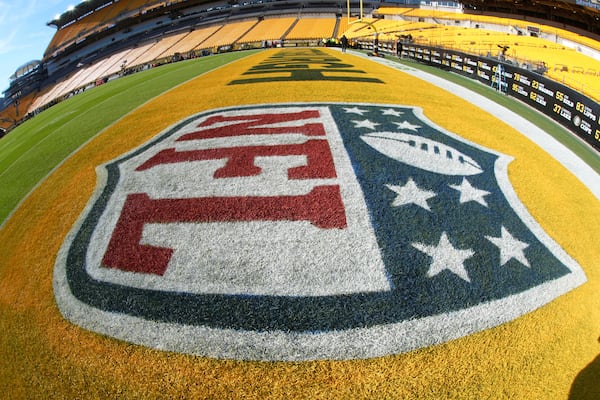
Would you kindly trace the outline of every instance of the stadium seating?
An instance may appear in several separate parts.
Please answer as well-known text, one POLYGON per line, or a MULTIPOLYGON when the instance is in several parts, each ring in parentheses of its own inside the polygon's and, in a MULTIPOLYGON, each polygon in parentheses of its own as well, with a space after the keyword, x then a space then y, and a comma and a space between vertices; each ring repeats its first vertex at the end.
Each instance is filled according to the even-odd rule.
POLYGON ((143 64, 151 62, 155 60, 163 58, 173 54, 171 49, 174 45, 185 37, 189 33, 183 33, 165 37, 158 40, 145 52, 135 61, 138 63, 143 64))
POLYGON ((16 122, 24 117, 27 113, 30 108, 32 103, 36 97, 37 93, 33 92, 19 99, 18 106, 15 108, 14 104, 4 110, 0 111, 0 127, 6 129, 12 127, 16 122))
POLYGON ((178 42, 174 44, 170 51, 174 54, 177 53, 186 53, 198 48, 204 41, 214 34, 224 26, 222 25, 210 26, 212 27, 203 28, 192 31, 178 42))
POLYGON ((227 29, 223 29, 211 36, 201 43, 198 49, 210 49, 230 45, 238 41, 242 37, 254 26, 258 23, 258 19, 251 19, 242 21, 227 23, 227 29))
POLYGON ((319 39, 330 38, 334 36, 334 30, 336 23, 335 17, 324 17, 320 18, 310 17, 304 17, 299 19, 297 24, 292 29, 286 37, 286 40, 311 39, 319 39))
POLYGON ((297 20, 297 17, 280 17, 276 18, 266 18, 258 23, 256 26, 239 40, 240 43, 249 43, 260 42, 265 40, 268 41, 281 40, 287 32, 297 20))
POLYGON ((590 97, 600 101, 600 62, 596 59, 576 50, 580 46, 597 49, 600 43, 589 38, 557 28, 514 19, 431 10, 395 7, 382 7, 375 13, 390 19, 365 19, 366 24, 358 28, 350 27, 346 33, 348 37, 369 43, 373 42, 373 27, 379 34, 379 40, 383 47, 392 48, 391 42, 395 41, 398 36, 410 34, 416 43, 447 48, 481 56, 504 57, 508 61, 526 68, 534 68, 539 65, 545 65, 547 69, 547 76, 574 88, 590 97), (568 40, 578 45, 568 47, 563 41, 568 40), (525 34, 532 29, 540 34, 534 35, 525 34), (500 47, 507 47, 503 55, 500 47))
MULTIPOLYGON (((600 42, 574 32, 529 21, 495 16, 463 13, 440 8, 430 9, 382 5, 373 12, 373 18, 365 18, 360 21, 328 10, 314 14, 317 10, 296 10, 290 5, 268 5, 266 16, 262 11, 263 1, 249 4, 247 14, 241 13, 235 17, 223 6, 212 8, 193 7, 188 16, 192 22, 181 26, 171 22, 162 10, 153 14, 156 22, 149 22, 139 28, 133 26, 132 34, 148 36, 113 45, 114 37, 89 42, 97 44, 74 66, 77 55, 71 56, 72 67, 66 68, 57 82, 43 88, 20 105, 31 112, 56 99, 63 98, 79 90, 93 86, 101 79, 115 77, 133 68, 141 68, 156 61, 167 60, 176 53, 186 58, 204 51, 260 46, 263 42, 284 40, 292 45, 340 37, 345 34, 350 40, 372 42, 376 31, 383 47, 391 51, 397 38, 409 35, 417 43, 450 48, 478 55, 498 56, 501 51, 499 47, 508 46, 504 56, 510 61, 526 67, 544 62, 547 68, 547 76, 577 89, 596 99, 600 96, 600 63, 582 50, 600 51, 600 42), (147 29, 155 29, 165 21, 175 29, 149 35, 147 29)), ((61 60, 61 52, 73 45, 96 35, 119 21, 141 18, 160 8, 166 8, 185 1, 132 0, 115 2, 58 29, 46 50, 46 60, 61 60)), ((15 118, 8 113, 3 119, 15 118)))
POLYGON ((416 19, 433 18, 438 24, 444 24, 462 22, 468 22, 472 28, 482 27, 486 25, 511 27, 516 33, 520 32, 522 34, 527 32, 531 29, 542 34, 545 32, 557 39, 566 39, 589 47, 600 51, 600 42, 589 37, 558 27, 545 25, 535 22, 507 17, 496 17, 496 16, 460 13, 427 9, 394 7, 382 6, 376 12, 376 14, 387 16, 395 16, 410 19, 416 19))
POLYGON ((427 31, 429 29, 436 28, 439 26, 431 23, 409 21, 397 20, 371 19, 364 19, 361 21, 355 21, 350 24, 350 29, 345 34, 350 39, 354 39, 362 37, 373 37, 376 28, 380 40, 387 41, 385 40, 393 41, 397 40, 398 36, 411 34, 412 35, 417 32, 427 31))
POLYGON ((92 13, 69 25, 58 30, 57 34, 53 38, 48 47, 45 54, 48 55, 67 46, 77 40, 81 40, 86 36, 92 33, 100 30, 107 24, 132 6, 126 2, 117 2, 110 6, 105 7, 92 13))

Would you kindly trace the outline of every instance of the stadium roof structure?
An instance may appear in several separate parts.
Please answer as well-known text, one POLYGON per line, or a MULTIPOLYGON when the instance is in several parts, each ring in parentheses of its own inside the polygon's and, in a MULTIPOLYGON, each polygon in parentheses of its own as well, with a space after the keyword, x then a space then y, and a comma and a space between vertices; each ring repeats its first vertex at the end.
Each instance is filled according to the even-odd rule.
MULTIPOLYGON (((544 19, 581 28, 594 33, 600 33, 600 0, 469 0, 457 1, 465 6, 465 10, 475 12, 495 12, 506 13, 544 19)), ((124 0, 84 0, 77 5, 72 7, 46 24, 49 26, 53 26, 59 29, 91 13, 104 7, 124 0)), ((147 4, 152 5, 153 3, 166 5, 171 7, 177 3, 177 8, 212 2, 208 0, 183 0, 166 2, 162 0, 148 0, 147 4)), ((390 3, 398 3, 399 1, 390 0, 390 3)), ((229 3, 238 3, 233 0, 229 3)))
MULTIPOLYGON (((71 7, 63 13, 57 16, 46 24, 49 26, 54 26, 59 29, 93 12, 105 7, 119 2, 119 0, 83 0, 82 2, 75 6, 71 7)), ((163 4, 165 3, 170 6, 179 3, 181 3, 187 6, 211 2, 208 0, 183 0, 167 2, 163 0, 148 0, 146 5, 151 5, 154 3, 159 4, 163 4)), ((127 0, 120 0, 122 2, 127 0)))
POLYGON ((114 3, 114 0, 83 0, 80 4, 71 7, 63 13, 57 16, 46 24, 50 26, 54 26, 59 29, 64 26, 104 6, 114 3))
POLYGON ((38 69, 41 64, 41 60, 33 60, 24 64, 17 68, 13 74, 9 78, 10 81, 14 81, 14 80, 27 74, 37 69, 38 69))

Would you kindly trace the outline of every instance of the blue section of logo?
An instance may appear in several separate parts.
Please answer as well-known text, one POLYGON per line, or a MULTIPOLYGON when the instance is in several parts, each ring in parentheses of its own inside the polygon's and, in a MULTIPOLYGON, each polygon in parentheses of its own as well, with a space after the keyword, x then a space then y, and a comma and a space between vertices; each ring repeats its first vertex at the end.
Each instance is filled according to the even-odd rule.
MULTIPOLYGON (((457 310, 524 291, 571 272, 538 239, 516 214, 498 185, 494 170, 498 156, 475 147, 441 132, 418 118, 410 108, 395 109, 403 114, 390 117, 394 110, 385 110, 380 107, 362 106, 354 108, 340 106, 331 108, 364 195, 393 289, 388 298, 388 313, 398 318, 422 317, 457 310), (481 171, 474 174, 467 164, 464 169, 468 176, 433 172, 413 165, 431 163, 452 164, 452 157, 456 165, 474 161, 481 171), (417 153, 417 159, 403 156, 404 151, 417 153), (395 159, 379 151, 397 155, 395 159), (379 145, 378 150, 367 142, 379 145), (382 135, 376 132, 395 133, 382 135), (448 148, 456 150, 448 154, 448 148), (408 162, 398 160, 408 158, 408 162)), ((442 167, 429 168, 442 171, 442 167)))

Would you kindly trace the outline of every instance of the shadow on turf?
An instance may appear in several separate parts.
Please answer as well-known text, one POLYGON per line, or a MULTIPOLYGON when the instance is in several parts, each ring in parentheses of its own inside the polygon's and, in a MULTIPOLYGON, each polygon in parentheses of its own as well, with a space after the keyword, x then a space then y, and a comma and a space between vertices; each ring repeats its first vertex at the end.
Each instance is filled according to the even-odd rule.
POLYGON ((587 365, 576 377, 572 384, 569 396, 569 400, 600 400, 600 353, 596 358, 587 365))

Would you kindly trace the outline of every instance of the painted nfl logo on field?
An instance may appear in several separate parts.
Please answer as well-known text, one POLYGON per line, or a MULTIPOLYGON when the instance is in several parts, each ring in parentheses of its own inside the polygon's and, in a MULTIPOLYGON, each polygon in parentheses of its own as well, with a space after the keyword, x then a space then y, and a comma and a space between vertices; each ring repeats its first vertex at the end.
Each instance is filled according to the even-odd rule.
POLYGON ((97 190, 57 256, 54 281, 56 299, 63 316, 83 328, 154 348, 222 358, 277 360, 344 359, 380 356, 443 342, 504 323, 540 306, 586 281, 581 268, 536 223, 518 199, 506 175, 510 157, 480 147, 434 125, 417 108, 386 105, 350 104, 290 104, 232 108, 210 111, 185 120, 147 144, 99 168, 97 190))

